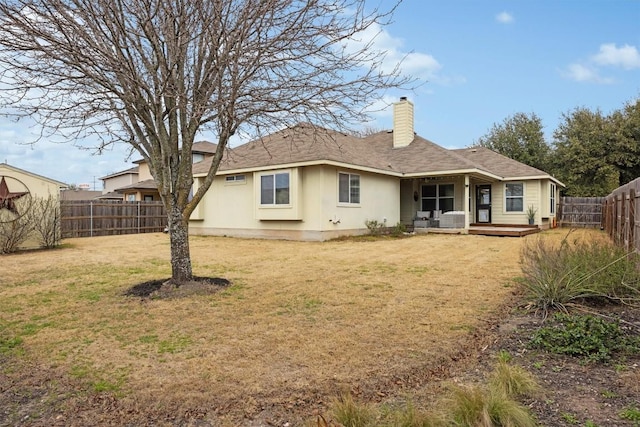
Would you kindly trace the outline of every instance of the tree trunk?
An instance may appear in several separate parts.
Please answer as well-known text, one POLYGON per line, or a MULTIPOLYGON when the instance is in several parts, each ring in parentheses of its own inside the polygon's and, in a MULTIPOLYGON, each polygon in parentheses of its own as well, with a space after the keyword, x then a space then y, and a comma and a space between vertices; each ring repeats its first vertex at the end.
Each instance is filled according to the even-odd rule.
POLYGON ((181 211, 174 205, 168 215, 168 220, 170 240, 172 275, 172 280, 175 285, 179 285, 192 279, 192 270, 189 245, 188 224, 188 220, 185 220, 181 211))

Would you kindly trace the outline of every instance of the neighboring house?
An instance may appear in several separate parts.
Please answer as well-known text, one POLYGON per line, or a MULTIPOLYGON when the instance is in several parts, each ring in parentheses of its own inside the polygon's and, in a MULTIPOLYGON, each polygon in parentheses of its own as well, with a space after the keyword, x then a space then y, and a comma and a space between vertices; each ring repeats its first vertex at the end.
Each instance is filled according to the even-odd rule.
MULTIPOLYGON (((35 199, 47 199, 51 197, 59 199, 61 190, 69 186, 65 183, 36 174, 4 163, 0 163, 0 227, 5 227, 10 225, 13 221, 22 217, 32 208, 35 199)), ((34 239, 30 239, 19 246, 23 248, 39 247, 39 243, 34 239)))
MULTIPOLYGON (((160 201, 161 199, 156 184, 150 171, 149 166, 145 160, 139 160, 134 162, 137 166, 127 171, 135 171, 136 175, 135 181, 120 186, 114 187, 114 191, 122 194, 125 201, 160 201)), ((193 144, 192 149, 192 160, 194 164, 214 155, 216 150, 217 145, 206 141, 201 141, 193 144)))
MULTIPOLYGON (((194 234, 310 240, 320 240, 368 232, 365 221, 374 220, 389 227, 400 223, 425 227, 456 227, 462 232, 469 232, 473 225, 527 225, 527 210, 531 207, 535 212, 534 223, 543 229, 554 225, 560 182, 545 172, 523 164, 484 148, 448 150, 415 134, 413 126, 413 104, 404 98, 394 105, 394 129, 361 138, 307 124, 301 124, 227 151, 212 186, 191 216, 190 231, 194 234)), ((202 182, 210 165, 211 158, 194 165, 195 188, 202 182)))
POLYGON ((121 171, 99 178, 99 179, 103 181, 103 186, 102 195, 97 198, 104 199, 116 199, 123 200, 123 195, 115 190, 123 187, 137 183, 139 180, 138 176, 139 174, 137 166, 131 168, 121 171))
POLYGON ((58 197, 62 189, 68 188, 68 185, 62 182, 39 175, 10 165, 6 163, 0 163, 0 181, 4 176, 7 187, 10 192, 25 192, 25 187, 32 197, 47 198, 50 196, 58 197), (9 180, 16 181, 17 188, 13 188, 9 180))

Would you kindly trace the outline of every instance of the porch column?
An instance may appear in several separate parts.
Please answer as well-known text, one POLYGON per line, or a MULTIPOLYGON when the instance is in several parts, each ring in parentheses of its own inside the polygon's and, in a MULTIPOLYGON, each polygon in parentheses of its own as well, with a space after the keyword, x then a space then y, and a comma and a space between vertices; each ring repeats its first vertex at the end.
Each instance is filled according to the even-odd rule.
POLYGON ((464 178, 464 229, 468 232, 470 225, 470 182, 469 175, 465 173, 464 178))

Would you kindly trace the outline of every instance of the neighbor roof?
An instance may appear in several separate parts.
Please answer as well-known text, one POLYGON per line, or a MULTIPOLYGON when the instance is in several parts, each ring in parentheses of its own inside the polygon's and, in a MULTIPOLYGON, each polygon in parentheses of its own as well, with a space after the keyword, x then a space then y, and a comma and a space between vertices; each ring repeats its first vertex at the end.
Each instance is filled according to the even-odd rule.
MULTIPOLYGON (((279 131, 257 140, 227 150, 219 168, 220 173, 243 170, 255 170, 268 169, 286 165, 328 163, 342 164, 346 167, 369 169, 380 173, 403 176, 439 175, 457 173, 467 173, 485 176, 489 179, 504 179, 529 177, 533 178, 550 177, 548 173, 508 158, 485 148, 449 150, 417 135, 407 147, 393 148, 393 132, 383 131, 362 138, 304 123, 279 131)), ((194 165, 193 170, 194 175, 203 175, 207 173, 212 162, 211 158, 194 165)))
POLYGON ((128 169, 113 173, 98 179, 103 180, 113 178, 119 176, 130 174, 137 174, 140 172, 138 171, 139 167, 137 166, 128 169))
POLYGON ((127 190, 131 189, 136 190, 157 190, 157 186, 156 182, 152 179, 149 179, 141 181, 126 186, 120 187, 115 190, 118 192, 123 192, 123 190, 127 190))

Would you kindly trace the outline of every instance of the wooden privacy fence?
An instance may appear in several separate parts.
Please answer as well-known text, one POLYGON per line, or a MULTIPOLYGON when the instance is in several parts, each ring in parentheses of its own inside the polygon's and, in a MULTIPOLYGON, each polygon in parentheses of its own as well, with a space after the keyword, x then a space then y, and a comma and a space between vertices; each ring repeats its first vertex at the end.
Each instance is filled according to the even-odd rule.
POLYGON ((640 211, 640 195, 640 178, 639 178, 617 189, 606 197, 603 208, 604 212, 604 228, 616 244, 621 246, 628 250, 634 249, 640 252, 640 223, 637 217, 636 213, 640 211))
POLYGON ((166 211, 162 202, 139 201, 135 202, 123 201, 109 201, 88 200, 84 201, 61 201, 61 224, 62 238, 98 236, 158 232, 164 231, 167 221, 166 211))
POLYGON ((559 226, 568 227, 599 228, 602 226, 602 208, 605 197, 561 197, 558 209, 558 220, 559 226))

